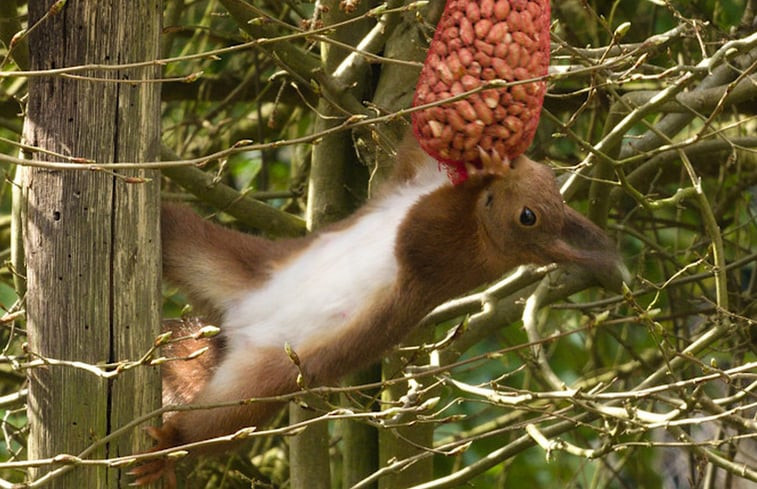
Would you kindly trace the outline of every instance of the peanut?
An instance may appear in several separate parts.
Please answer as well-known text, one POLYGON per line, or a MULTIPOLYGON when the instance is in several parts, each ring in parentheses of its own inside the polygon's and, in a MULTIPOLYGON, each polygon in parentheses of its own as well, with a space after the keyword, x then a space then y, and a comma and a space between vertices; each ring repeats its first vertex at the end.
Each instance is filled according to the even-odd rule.
POLYGON ((515 85, 511 87, 510 92, 514 101, 522 102, 529 100, 530 96, 527 93, 525 88, 522 84, 520 85, 515 85))
MULTIPOLYGON (((468 124, 465 129, 465 134, 471 138, 478 140, 481 136, 485 128, 485 123, 481 121, 475 121, 468 124)), ((465 149, 470 149, 469 147, 465 149)))
POLYGON ((458 100, 454 105, 457 111, 464 119, 468 121, 472 121, 476 120, 477 116, 476 112, 471 103, 467 100, 458 100))
POLYGON ((517 133, 521 131, 523 127, 523 123, 518 117, 512 116, 508 116, 503 121, 506 128, 513 133, 517 133))
POLYGON ((500 122, 506 117, 508 113, 508 109, 504 106, 501 104, 494 108, 494 117, 496 121, 500 122))
POLYGON ((481 40, 482 39, 478 39, 474 41, 474 46, 477 51, 485 54, 491 56, 494 54, 495 46, 489 42, 481 40))
POLYGON ((447 59, 447 65, 454 78, 457 79, 463 75, 465 71, 464 67, 457 53, 450 53, 447 59))
POLYGON ((489 67, 483 69, 481 74, 481 78, 486 81, 490 81, 493 80, 497 78, 496 72, 493 68, 489 67))
POLYGON ((429 122, 428 120, 428 126, 434 136, 435 137, 441 139, 444 127, 442 123, 434 120, 430 120, 429 122))
POLYGON ((507 19, 510 12, 510 5, 509 1, 505 0, 498 0, 494 6, 493 12, 496 19, 501 21, 507 19))
POLYGON ((508 44, 508 51, 507 55, 506 62, 508 66, 514 68, 519 66, 520 64, 521 53, 521 49, 519 45, 515 43, 508 44))
POLYGON ((443 123, 447 121, 447 115, 446 117, 447 111, 443 108, 438 106, 436 107, 432 107, 427 114, 431 115, 430 120, 435 120, 443 123))
POLYGON ((516 103, 511 104, 507 109, 508 112, 513 115, 518 115, 524 112, 524 108, 522 104, 520 102, 516 102, 516 103))
POLYGON ((464 67, 468 67, 473 61, 473 54, 469 48, 463 48, 458 51, 458 57, 461 63, 464 67))
POLYGON ((445 63, 443 64, 440 63, 437 67, 437 73, 441 82, 445 83, 447 85, 451 84, 454 80, 454 76, 448 64, 445 63))
POLYGON ((480 3, 480 13, 482 17, 488 18, 492 18, 494 11, 495 0, 482 0, 480 3))
POLYGON ((491 90, 486 90, 482 92, 481 96, 485 104, 492 110, 496 108, 499 104, 500 97, 498 91, 493 89, 489 89, 491 90))
POLYGON ((518 32, 522 30, 522 26, 521 15, 518 11, 512 10, 507 18, 507 22, 511 32, 518 32))
POLYGON ((492 22, 488 19, 482 19, 475 23, 474 29, 477 39, 485 40, 492 27, 492 22))
POLYGON ((458 95, 466 91, 460 81, 455 81, 450 88, 450 93, 454 96, 458 95))
POLYGON ((456 111, 449 110, 446 115, 448 123, 451 125, 454 130, 459 132, 464 130, 466 126, 466 122, 463 119, 456 111))
POLYGON ((471 90, 481 85, 479 79, 474 77, 470 75, 465 75, 461 78, 461 82, 463 87, 466 91, 471 90))
POLYGON ((507 81, 513 81, 513 70, 512 66, 508 64, 506 60, 502 58, 494 58, 492 61, 492 66, 500 78, 507 81))
POLYGON ((475 2, 468 2, 465 8, 466 12, 466 16, 472 23, 478 22, 481 17, 481 13, 478 4, 475 2))
POLYGON ((512 33, 512 36, 514 43, 510 45, 518 45, 530 52, 535 49, 535 43, 528 34, 518 31, 512 33))
POLYGON ((489 125, 493 124, 494 120, 494 115, 492 109, 487 106, 482 100, 474 100, 473 105, 474 109, 478 117, 485 125, 489 125))
POLYGON ((482 68, 487 68, 491 66, 492 62, 492 58, 488 55, 483 52, 479 51, 474 56, 474 60, 480 64, 482 68))
POLYGON ((538 2, 528 2, 527 9, 531 15, 532 19, 537 19, 541 17, 542 13, 542 8, 539 4, 538 2))
POLYGON ((469 45, 473 44, 475 37, 475 33, 472 22, 466 18, 462 18, 460 21, 459 36, 463 43, 469 45))
POLYGON ((496 50, 496 45, 504 40, 505 36, 508 32, 508 27, 506 23, 502 22, 499 22, 493 25, 486 36, 486 44, 492 46, 492 51, 496 50))

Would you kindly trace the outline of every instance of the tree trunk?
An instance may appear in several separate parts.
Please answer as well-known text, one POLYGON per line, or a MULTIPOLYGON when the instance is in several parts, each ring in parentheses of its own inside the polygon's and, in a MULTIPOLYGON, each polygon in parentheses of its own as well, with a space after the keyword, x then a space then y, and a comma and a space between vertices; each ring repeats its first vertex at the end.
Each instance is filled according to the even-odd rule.
MULTIPOLYGON (((374 473, 379 467, 379 434, 376 428, 366 423, 345 420, 340 423, 342 454, 342 489, 348 489, 374 473)), ((378 363, 361 371, 350 375, 345 380, 345 385, 358 385, 378 382, 381 378, 381 367, 378 363)), ((343 405, 350 406, 349 395, 342 395, 343 405)), ((376 489, 377 483, 366 485, 366 489, 376 489)), ((376 394, 376 392, 364 392, 364 395, 376 394)), ((377 408, 379 403, 373 403, 377 408)))
MULTIPOLYGON (((136 170, 112 172, 20 167, 17 177, 26 265, 29 350, 42 357, 96 364, 139 359, 150 347, 160 325, 159 172, 136 170)), ((66 156, 91 159, 99 163, 126 161, 154 161, 158 159, 160 111, 159 84, 122 82, 158 77, 158 67, 113 71, 84 71, 76 75, 95 79, 75 79, 51 76, 31 78, 24 134, 25 143, 66 156)), ((139 366, 108 380, 76 368, 52 366, 29 371, 29 459, 36 459, 66 453, 77 455, 108 434, 160 405, 159 369, 139 366)), ((61 11, 46 18, 30 34, 31 69, 40 70, 95 63, 112 65, 158 58, 162 9, 161 0, 69 0, 61 11)), ((55 488, 125 487, 129 480, 121 470, 101 468, 70 471, 54 483, 55 488)), ((86 455, 99 458, 126 455, 144 449, 147 441, 139 430, 132 430, 86 455)), ((29 26, 44 16, 53 0, 29 0, 29 26)), ((37 151, 26 155, 36 160, 59 161, 63 158, 37 151)), ((35 479, 49 470, 43 466, 30 474, 35 479)))

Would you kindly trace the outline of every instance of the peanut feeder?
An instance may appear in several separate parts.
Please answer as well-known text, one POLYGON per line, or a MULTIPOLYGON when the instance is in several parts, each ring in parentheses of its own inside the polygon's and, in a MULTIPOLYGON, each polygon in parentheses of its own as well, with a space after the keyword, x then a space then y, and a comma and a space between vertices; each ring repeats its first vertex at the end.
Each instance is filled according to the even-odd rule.
POLYGON ((460 99, 412 113, 414 132, 424 150, 447 166, 453 181, 457 183, 466 179, 465 163, 479 163, 481 152, 506 162, 523 153, 531 143, 537 126, 546 87, 544 80, 518 84, 517 82, 546 75, 549 62, 549 33, 550 13, 549 0, 448 0, 427 55, 415 92, 414 106, 442 101, 480 87, 495 79, 517 83, 508 86, 487 88, 460 99))

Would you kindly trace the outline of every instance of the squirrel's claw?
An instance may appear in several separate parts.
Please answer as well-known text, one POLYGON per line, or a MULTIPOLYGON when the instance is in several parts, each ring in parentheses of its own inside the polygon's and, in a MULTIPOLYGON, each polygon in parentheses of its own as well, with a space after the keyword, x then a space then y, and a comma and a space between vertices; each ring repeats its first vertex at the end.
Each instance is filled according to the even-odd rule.
POLYGON ((478 146, 479 158, 476 162, 465 162, 465 171, 468 177, 476 176, 481 177, 503 177, 507 175, 511 167, 508 158, 502 156, 494 149, 487 151, 478 146))
POLYGON ((501 177, 506 175, 510 169, 510 162, 508 158, 502 156, 493 148, 487 152, 480 146, 478 147, 480 160, 482 167, 477 171, 480 173, 501 177))

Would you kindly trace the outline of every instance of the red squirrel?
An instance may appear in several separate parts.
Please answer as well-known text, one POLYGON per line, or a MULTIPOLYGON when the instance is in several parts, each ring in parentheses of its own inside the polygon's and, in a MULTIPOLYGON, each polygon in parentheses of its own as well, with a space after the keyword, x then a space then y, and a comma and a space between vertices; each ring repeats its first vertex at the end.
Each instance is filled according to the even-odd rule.
MULTIPOLYGON (((298 392, 297 377, 301 370, 308 387, 336 382, 346 374, 372 362, 402 339, 426 314, 441 303, 494 280, 520 264, 574 263, 590 269, 605 282, 619 281, 622 268, 613 244, 599 228, 564 204, 551 169, 522 156, 504 166, 504 171, 484 169, 473 173, 464 183, 452 186, 437 162, 416 147, 406 147, 399 153, 394 175, 379 195, 347 220, 302 238, 273 241, 230 230, 204 220, 186 207, 165 204, 162 210, 163 277, 185 291, 193 303, 220 324, 223 347, 192 366, 170 361, 164 365, 164 402, 208 404, 298 392), (287 344, 300 360, 299 370, 285 350, 287 344)), ((232 433, 243 427, 263 424, 282 406, 274 403, 257 403, 241 406, 178 412, 167 417, 162 427, 151 429, 158 450, 232 433)), ((157 459, 135 469, 138 484, 146 484, 166 475, 169 487, 174 482, 171 462, 157 459)))

